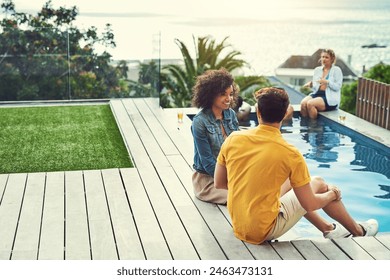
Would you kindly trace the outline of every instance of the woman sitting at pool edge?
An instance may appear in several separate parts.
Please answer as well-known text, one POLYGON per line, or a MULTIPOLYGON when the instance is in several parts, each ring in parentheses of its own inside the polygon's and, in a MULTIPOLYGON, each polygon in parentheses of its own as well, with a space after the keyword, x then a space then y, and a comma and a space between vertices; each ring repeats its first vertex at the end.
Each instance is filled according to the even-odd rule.
POLYGON ((228 191, 214 188, 214 175, 216 160, 223 142, 232 132, 239 129, 238 122, 235 111, 231 108, 237 96, 238 92, 233 89, 234 80, 231 74, 223 68, 219 70, 210 70, 197 77, 196 83, 193 89, 193 105, 201 109, 195 116, 191 127, 194 143, 194 171, 192 179, 195 196, 200 200, 220 204, 226 204, 228 191))
POLYGON ((330 49, 326 49, 321 52, 320 61, 322 65, 315 68, 312 81, 305 84, 304 87, 311 87, 313 91, 310 95, 304 98, 301 102, 301 108, 300 112, 302 117, 306 117, 308 116, 313 119, 317 118, 318 112, 336 110, 339 105, 341 97, 341 90, 343 79, 343 75, 341 69, 337 66, 335 66, 336 58, 334 51, 330 49))

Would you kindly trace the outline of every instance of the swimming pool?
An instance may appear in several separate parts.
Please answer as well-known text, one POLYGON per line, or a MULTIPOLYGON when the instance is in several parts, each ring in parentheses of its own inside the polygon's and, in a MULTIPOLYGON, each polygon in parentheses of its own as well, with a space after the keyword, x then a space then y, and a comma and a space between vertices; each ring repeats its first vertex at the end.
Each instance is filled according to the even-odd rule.
MULTIPOLYGON (((355 220, 362 221, 372 218, 378 219, 380 232, 390 232, 390 148, 383 145, 339 124, 321 116, 316 120, 309 120, 295 116, 290 123, 282 125, 282 132, 285 139, 298 148, 306 159, 311 175, 323 177, 328 183, 337 185, 341 189, 344 204, 355 220)), ((294 234, 299 238, 321 236, 320 232, 304 218, 294 228, 294 234)), ((321 216, 326 217, 328 216, 320 209, 321 216)))

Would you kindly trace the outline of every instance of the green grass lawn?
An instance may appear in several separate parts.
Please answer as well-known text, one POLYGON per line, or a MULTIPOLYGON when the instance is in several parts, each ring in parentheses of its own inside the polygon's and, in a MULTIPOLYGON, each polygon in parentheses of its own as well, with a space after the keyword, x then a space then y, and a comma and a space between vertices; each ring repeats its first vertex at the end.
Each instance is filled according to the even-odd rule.
POLYGON ((86 105, 84 106, 62 106, 7 108, 0 108, 0 173, 13 173, 61 171, 132 167, 132 163, 109 105, 86 105))

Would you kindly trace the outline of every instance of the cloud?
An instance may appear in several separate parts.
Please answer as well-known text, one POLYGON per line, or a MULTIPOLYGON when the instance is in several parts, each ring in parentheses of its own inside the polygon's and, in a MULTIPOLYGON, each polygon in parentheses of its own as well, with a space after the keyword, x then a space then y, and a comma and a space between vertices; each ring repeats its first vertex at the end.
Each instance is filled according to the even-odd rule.
POLYGON ((100 12, 80 12, 80 16, 91 17, 101 17, 108 18, 112 17, 127 18, 141 18, 160 17, 168 17, 170 16, 166 14, 146 13, 141 13, 143 12, 137 13, 120 13, 100 12))

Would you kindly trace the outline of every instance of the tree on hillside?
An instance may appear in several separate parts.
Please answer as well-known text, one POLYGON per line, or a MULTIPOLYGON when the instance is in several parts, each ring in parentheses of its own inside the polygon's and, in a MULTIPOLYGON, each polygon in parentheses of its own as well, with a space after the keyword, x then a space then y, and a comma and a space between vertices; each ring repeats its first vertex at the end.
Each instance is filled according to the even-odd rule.
POLYGON ((356 114, 356 104, 357 88, 358 82, 356 81, 351 83, 342 85, 341 94, 340 109, 341 109, 348 112, 352 114, 356 114))
MULTIPOLYGON (((227 43, 228 36, 218 44, 212 37, 207 36, 198 38, 195 47, 196 58, 191 57, 190 53, 186 45, 178 39, 175 40, 182 54, 184 65, 177 65, 171 64, 163 67, 163 72, 161 76, 162 82, 164 89, 160 96, 162 107, 187 107, 191 105, 191 101, 192 89, 195 83, 196 77, 208 70, 224 68, 231 72, 242 68, 248 64, 240 58, 241 52, 232 49, 231 45, 227 43)), ((251 80, 251 84, 246 82, 250 81, 242 79, 242 84, 238 83, 241 91, 243 91, 257 82, 258 84, 264 81, 264 77, 258 77, 251 80)))
POLYGON ((160 92, 160 86, 159 64, 152 60, 148 63, 139 63, 138 70, 139 68, 138 77, 138 81, 128 80, 129 86, 130 96, 135 97, 158 97, 158 93, 160 92))
MULTIPOLYGON (((343 85, 341 92, 341 96, 340 109, 341 109, 350 113, 355 114, 356 108, 356 100, 358 84, 358 81, 348 84, 343 85)), ((381 62, 371 68, 365 73, 364 72, 363 77, 385 83, 390 84, 390 65, 381 62)))
POLYGON ((114 67, 110 64, 111 56, 107 51, 99 55, 96 51, 96 47, 100 45, 107 47, 115 47, 114 35, 109 24, 100 35, 94 26, 84 30, 80 30, 73 24, 78 14, 78 10, 76 6, 69 8, 61 7, 57 9, 52 7, 51 1, 46 2, 40 11, 35 15, 17 12, 13 0, 4 0, 1 5, 3 11, 0 26, 0 100, 66 99, 71 98, 101 98, 123 95, 124 85, 120 79, 124 77, 123 66, 114 67))
POLYGON ((390 65, 382 62, 381 62, 376 65, 368 70, 363 76, 367 78, 371 79, 388 84, 390 84, 390 65))

